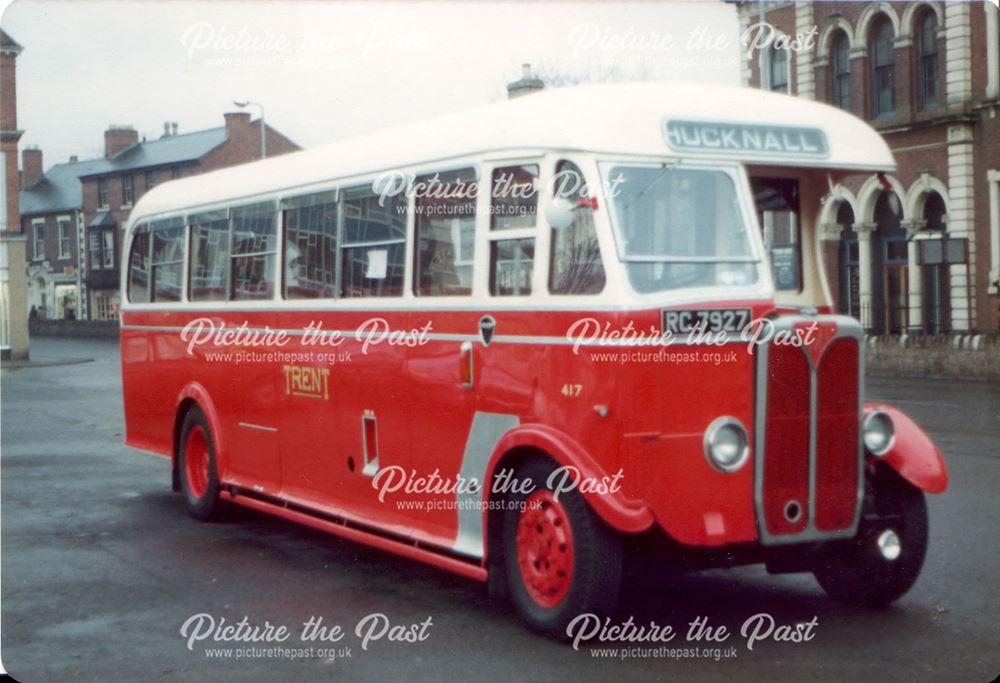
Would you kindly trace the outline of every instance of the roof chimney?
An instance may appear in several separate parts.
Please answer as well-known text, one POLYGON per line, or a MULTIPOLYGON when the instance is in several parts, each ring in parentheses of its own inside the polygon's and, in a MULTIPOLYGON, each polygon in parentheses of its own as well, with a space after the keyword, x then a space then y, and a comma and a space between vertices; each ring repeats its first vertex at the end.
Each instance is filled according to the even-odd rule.
POLYGON ((227 133, 227 137, 231 139, 235 135, 247 135, 250 131, 250 114, 245 112, 229 112, 224 113, 225 125, 227 133))
POLYGON ((178 133, 178 124, 176 121, 172 122, 171 123, 171 135, 176 136, 178 133))
POLYGON ((163 124, 164 128, 164 129, 163 133, 161 137, 169 137, 170 135, 170 122, 165 120, 163 124))
POLYGON ((138 133, 132 126, 112 125, 105 132, 105 157, 110 158, 127 148, 138 143, 138 133))
POLYGON ((78 161, 78 156, 76 155, 71 155, 69 158, 69 163, 77 163, 78 161))
POLYGON ((36 182, 43 174, 43 158, 42 151, 36 146, 32 145, 22 150, 22 189, 28 188, 36 182))
POLYGON ((530 62, 522 64, 522 78, 507 85, 508 97, 512 99, 518 97, 542 90, 544 87, 544 82, 540 79, 532 75, 530 62))

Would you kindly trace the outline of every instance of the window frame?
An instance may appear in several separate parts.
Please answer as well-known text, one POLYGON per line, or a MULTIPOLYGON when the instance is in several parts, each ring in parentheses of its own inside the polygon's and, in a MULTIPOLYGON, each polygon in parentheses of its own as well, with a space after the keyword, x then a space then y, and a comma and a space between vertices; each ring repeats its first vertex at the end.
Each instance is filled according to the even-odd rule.
POLYGON ((70 233, 70 229, 71 218, 68 216, 58 216, 56 220, 57 224, 58 256, 60 260, 70 259, 72 251, 72 241, 70 233), (64 242, 66 247, 65 252, 63 248, 64 242))
MULTIPOLYGON (((480 171, 480 178, 488 180, 488 189, 479 188, 479 195, 485 195, 486 211, 487 217, 484 221, 484 247, 485 261, 478 259, 484 264, 481 268, 487 278, 486 293, 491 299, 518 299, 531 296, 537 291, 540 283, 539 276, 540 234, 543 186, 542 182, 545 159, 541 156, 489 160, 480 171), (531 167, 535 168, 534 185, 535 202, 532 225, 512 228, 497 227, 494 212, 494 194, 495 172, 516 167, 531 167), (501 242, 518 243, 531 239, 532 254, 527 292, 499 293, 496 281, 496 258, 501 242)), ((474 244, 473 267, 473 284, 476 278, 475 264, 478 258, 478 247, 474 244)), ((477 203, 477 230, 479 221, 478 216, 480 206, 477 203)))
POLYGON ((843 29, 837 29, 834 33, 830 43, 831 86, 832 90, 831 103, 846 111, 850 111, 851 105, 851 75, 850 38, 843 29), (843 56, 843 71, 841 67, 841 56, 843 56), (845 89, 841 87, 842 83, 847 85, 845 89))
POLYGON ((102 177, 97 179, 98 209, 105 210, 109 207, 110 199, 110 189, 107 177, 102 177))
POLYGON ((46 218, 37 218, 32 220, 32 261, 39 261, 45 259, 45 228, 46 218))
POLYGON ((134 202, 134 182, 132 174, 126 174, 121 176, 122 192, 122 208, 130 208, 134 202))
MULTIPOLYGON (((467 181, 475 186, 475 195, 462 201, 471 203, 473 210, 471 217, 472 223, 472 256, 470 260, 460 259, 462 242, 460 237, 458 258, 453 258, 451 263, 453 267, 468 264, 472 270, 466 291, 443 293, 422 293, 421 275, 420 224, 420 213, 419 209, 421 198, 411 191, 412 198, 408 205, 409 212, 412 216, 413 224, 412 232, 411 279, 409 290, 415 298, 424 299, 441 297, 448 299, 473 297, 476 293, 478 243, 479 242, 481 198, 483 194, 483 163, 472 161, 467 163, 460 162, 439 168, 431 168, 414 173, 408 189, 412 190, 412 185, 423 178, 442 174, 460 174, 471 170, 471 179, 467 181)), ((522 229, 498 230, 512 240, 522 229)), ((404 291, 408 288, 404 277, 404 291)))
POLYGON ((869 53, 872 103, 871 114, 872 119, 893 116, 896 112, 895 81, 895 39, 894 30, 891 20, 886 15, 880 15, 871 28, 869 53), (889 94, 888 109, 882 109, 880 103, 880 95, 883 91, 883 86, 889 94), (880 48, 886 48, 885 60, 879 62, 880 48), (879 42, 887 36, 885 44, 879 42))
POLYGON ((938 23, 937 16, 933 10, 927 10, 918 18, 915 44, 916 56, 917 99, 919 111, 938 107, 940 103, 940 88, 941 84, 938 42, 940 27, 938 23), (928 45, 926 33, 928 25, 933 22, 933 36, 928 45), (933 83, 933 96, 929 95, 927 86, 933 83))

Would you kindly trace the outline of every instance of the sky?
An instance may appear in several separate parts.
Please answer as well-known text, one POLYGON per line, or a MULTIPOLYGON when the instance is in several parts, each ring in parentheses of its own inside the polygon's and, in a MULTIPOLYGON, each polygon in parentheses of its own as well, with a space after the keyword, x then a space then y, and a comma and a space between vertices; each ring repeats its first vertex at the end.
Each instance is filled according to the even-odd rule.
POLYGON ((150 140, 162 135, 164 121, 177 121, 180 134, 223 125, 223 113, 236 110, 233 100, 249 100, 263 104, 266 121, 304 148, 503 99, 506 83, 519 77, 523 61, 544 74, 570 80, 691 80, 731 84, 739 82, 739 37, 735 6, 716 0, 657 2, 361 2, 201 0, 124 0, 104 1, 0 0, 2 28, 25 48, 17 60, 18 124, 25 131, 20 144, 41 147, 46 168, 77 154, 81 159, 103 156, 103 132, 110 124, 131 125, 150 140))

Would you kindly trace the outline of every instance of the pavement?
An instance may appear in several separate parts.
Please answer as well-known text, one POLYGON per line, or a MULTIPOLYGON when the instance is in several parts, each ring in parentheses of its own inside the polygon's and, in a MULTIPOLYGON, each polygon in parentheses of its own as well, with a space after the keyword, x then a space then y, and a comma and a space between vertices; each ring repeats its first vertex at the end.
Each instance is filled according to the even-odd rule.
POLYGON ((577 649, 530 634, 509 610, 490 601, 480 583, 250 511, 234 510, 220 523, 199 523, 187 515, 181 496, 171 493, 169 461, 124 447, 118 345, 110 341, 42 339, 32 340, 32 353, 44 358, 94 358, 83 364, 3 370, 0 451, 0 654, 4 667, 19 681, 212 681, 573 680, 962 681, 990 681, 1000 673, 1000 547, 997 530, 1000 525, 1000 388, 992 384, 870 378, 868 396, 898 405, 920 421, 945 452, 952 482, 948 492, 928 499, 931 528, 929 555, 917 585, 892 607, 873 610, 843 606, 828 599, 809 574, 770 576, 760 566, 679 575, 647 570, 626 585, 617 619, 672 626, 682 634, 672 643, 674 659, 634 651, 603 656, 594 647, 577 649), (292 635, 284 642, 233 643, 189 642, 180 632, 188 620, 188 634, 237 623, 246 616, 248 625, 286 627, 292 635), (757 642, 751 651, 738 630, 758 613, 769 613, 780 626, 816 622, 808 642, 757 642), (697 616, 732 632, 724 644, 701 643, 698 649, 679 640, 697 616), (300 642, 301 624, 314 617, 344 629, 341 640, 300 642), (354 630, 359 622, 373 634, 365 650, 354 630))

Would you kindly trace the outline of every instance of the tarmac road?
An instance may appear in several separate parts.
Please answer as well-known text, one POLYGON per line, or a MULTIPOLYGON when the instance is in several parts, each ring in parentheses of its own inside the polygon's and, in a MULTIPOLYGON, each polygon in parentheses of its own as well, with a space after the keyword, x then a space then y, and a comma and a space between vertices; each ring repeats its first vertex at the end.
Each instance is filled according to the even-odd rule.
MULTIPOLYGON (((932 534, 927 562, 915 588, 891 608, 875 610, 846 607, 827 599, 809 574, 770 576, 760 567, 682 575, 650 575, 627 585, 618 617, 671 626, 681 634, 668 647, 693 649, 683 641, 689 622, 699 616, 734 633, 713 656, 679 658, 596 656, 595 649, 577 649, 533 636, 508 611, 489 601, 482 586, 435 569, 250 511, 234 511, 224 523, 202 524, 187 516, 181 496, 171 493, 168 461, 124 447, 118 351, 114 342, 35 339, 32 354, 41 357, 94 357, 94 363, 2 371, 1 523, 2 527, 2 664, 20 681, 210 680, 217 681, 567 680, 990 681, 1000 672, 1000 503, 1000 388, 984 383, 870 379, 868 397, 895 403, 924 425, 946 454, 952 482, 948 493, 928 498, 932 534), (285 625, 292 636, 265 657, 229 643, 186 642, 181 625, 197 614, 256 625, 285 625), (751 652, 738 630, 746 620, 765 611, 780 625, 816 622, 808 643, 758 641, 751 652), (427 636, 413 644, 371 638, 366 651, 353 629, 370 614, 384 614, 398 635, 427 636), (340 625, 346 633, 340 641, 301 643, 298 632, 310 617, 322 617, 324 626, 340 625), (228 656, 214 647, 235 647, 228 656)), ((369 620, 374 636, 385 624, 369 620)))

